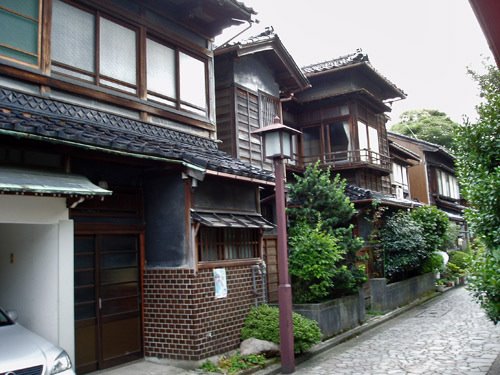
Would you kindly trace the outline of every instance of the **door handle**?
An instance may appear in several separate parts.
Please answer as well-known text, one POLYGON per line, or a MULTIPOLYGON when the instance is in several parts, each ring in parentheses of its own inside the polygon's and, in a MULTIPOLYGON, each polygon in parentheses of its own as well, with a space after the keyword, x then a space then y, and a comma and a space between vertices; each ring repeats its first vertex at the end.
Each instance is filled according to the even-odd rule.
POLYGON ((102 308, 102 299, 100 298, 98 298, 98 305, 100 311, 102 308))

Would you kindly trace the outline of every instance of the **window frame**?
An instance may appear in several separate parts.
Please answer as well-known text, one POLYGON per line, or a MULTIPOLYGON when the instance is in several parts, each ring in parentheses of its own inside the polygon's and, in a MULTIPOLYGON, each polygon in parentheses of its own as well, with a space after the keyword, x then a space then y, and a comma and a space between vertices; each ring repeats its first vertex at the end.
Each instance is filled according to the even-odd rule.
MULTIPOLYGON (((42 0, 33 0, 38 2, 38 21, 30 17, 11 10, 0 5, 0 9, 4 10, 5 12, 15 14, 23 18, 36 22, 37 26, 37 47, 36 60, 37 60, 35 64, 31 63, 12 57, 0 53, 0 59, 2 59, 19 64, 26 66, 33 67, 40 67, 42 60, 42 34, 44 26, 43 23, 43 13, 42 0)), ((0 43, 0 47, 6 48, 15 51, 20 52, 24 54, 29 56, 34 54, 25 51, 21 51, 20 49, 13 46, 6 46, 0 43)))
POLYGON ((232 262, 254 262, 261 258, 261 247, 262 238, 261 229, 255 228, 209 227, 201 224, 195 239, 198 263, 209 264, 223 263, 232 262), (251 246, 250 250, 251 256, 247 257, 241 257, 243 251, 247 251, 242 246, 251 246), (236 239, 234 242, 226 241, 230 234, 236 234, 236 239), (236 251, 238 256, 234 257, 229 256, 229 251, 236 251), (238 248, 231 250, 227 246, 237 246, 238 248), (212 252, 216 252, 216 259, 213 259, 212 252), (213 242, 207 244, 207 239, 213 242), (241 234, 247 233, 246 238, 241 234), (210 255, 207 256, 206 252, 210 252, 210 255))
MULTIPOLYGON (((209 84, 210 86, 209 68, 210 56, 197 49, 190 50, 184 44, 157 31, 149 28, 147 26, 113 14, 108 10, 103 10, 78 4, 70 0, 59 0, 69 5, 94 15, 96 28, 94 42, 95 60, 95 71, 92 75, 85 71, 54 60, 49 56, 50 64, 77 74, 82 74, 92 78, 89 80, 83 79, 74 74, 62 72, 51 69, 51 74, 68 79, 74 82, 86 84, 124 94, 130 97, 138 99, 142 103, 152 107, 160 108, 165 110, 174 109, 185 114, 197 115, 209 121, 211 113, 209 84), (100 28, 101 18, 105 19, 134 31, 136 39, 136 84, 134 85, 100 74, 100 28), (175 56, 175 81, 176 99, 148 90, 147 83, 147 39, 174 50, 175 56), (201 107, 188 101, 181 100, 179 58, 182 53, 203 63, 203 73, 205 78, 204 89, 205 106, 201 107), (134 90, 135 92, 121 89, 105 83, 112 82, 134 90), (148 97, 150 92, 161 100, 148 97), (101 76, 105 78, 105 82, 101 82, 101 76)), ((48 13, 52 15, 52 10, 48 13)))

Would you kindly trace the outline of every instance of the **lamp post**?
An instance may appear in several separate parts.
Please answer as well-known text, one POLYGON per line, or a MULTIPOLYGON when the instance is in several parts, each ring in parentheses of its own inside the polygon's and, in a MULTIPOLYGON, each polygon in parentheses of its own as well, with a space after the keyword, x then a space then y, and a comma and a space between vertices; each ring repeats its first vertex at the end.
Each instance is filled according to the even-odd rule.
POLYGON ((288 374, 295 372, 293 327, 292 314, 292 294, 288 271, 288 260, 287 237, 285 205, 285 189, 284 185, 285 177, 283 159, 292 157, 292 134, 300 134, 300 132, 281 123, 279 117, 276 116, 273 123, 251 133, 256 134, 263 137, 264 149, 264 156, 273 160, 275 175, 275 194, 277 225, 278 257, 279 279, 278 299, 279 305, 280 345, 281 363, 281 373, 288 374))

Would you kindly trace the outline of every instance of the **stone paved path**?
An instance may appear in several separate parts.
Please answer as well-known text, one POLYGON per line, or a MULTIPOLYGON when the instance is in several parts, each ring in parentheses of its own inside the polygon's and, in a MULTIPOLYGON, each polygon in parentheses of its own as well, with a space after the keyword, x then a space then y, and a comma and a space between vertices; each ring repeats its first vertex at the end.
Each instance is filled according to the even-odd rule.
POLYGON ((473 301, 465 288, 457 288, 446 293, 442 296, 407 312, 396 318, 356 338, 335 347, 297 366, 295 374, 306 375, 335 375, 348 374, 391 375, 395 374, 456 375, 462 374, 467 375, 486 374, 500 352, 500 325, 494 326, 486 317, 477 304, 473 301))

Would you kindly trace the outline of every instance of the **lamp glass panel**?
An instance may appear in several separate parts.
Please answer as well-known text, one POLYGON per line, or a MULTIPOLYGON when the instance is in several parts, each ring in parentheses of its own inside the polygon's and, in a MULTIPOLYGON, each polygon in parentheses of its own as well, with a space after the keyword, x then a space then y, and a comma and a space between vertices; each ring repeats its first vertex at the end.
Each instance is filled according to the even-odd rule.
POLYGON ((272 157, 277 155, 281 155, 280 138, 280 133, 278 132, 270 132, 264 134, 265 150, 266 157, 272 157))

